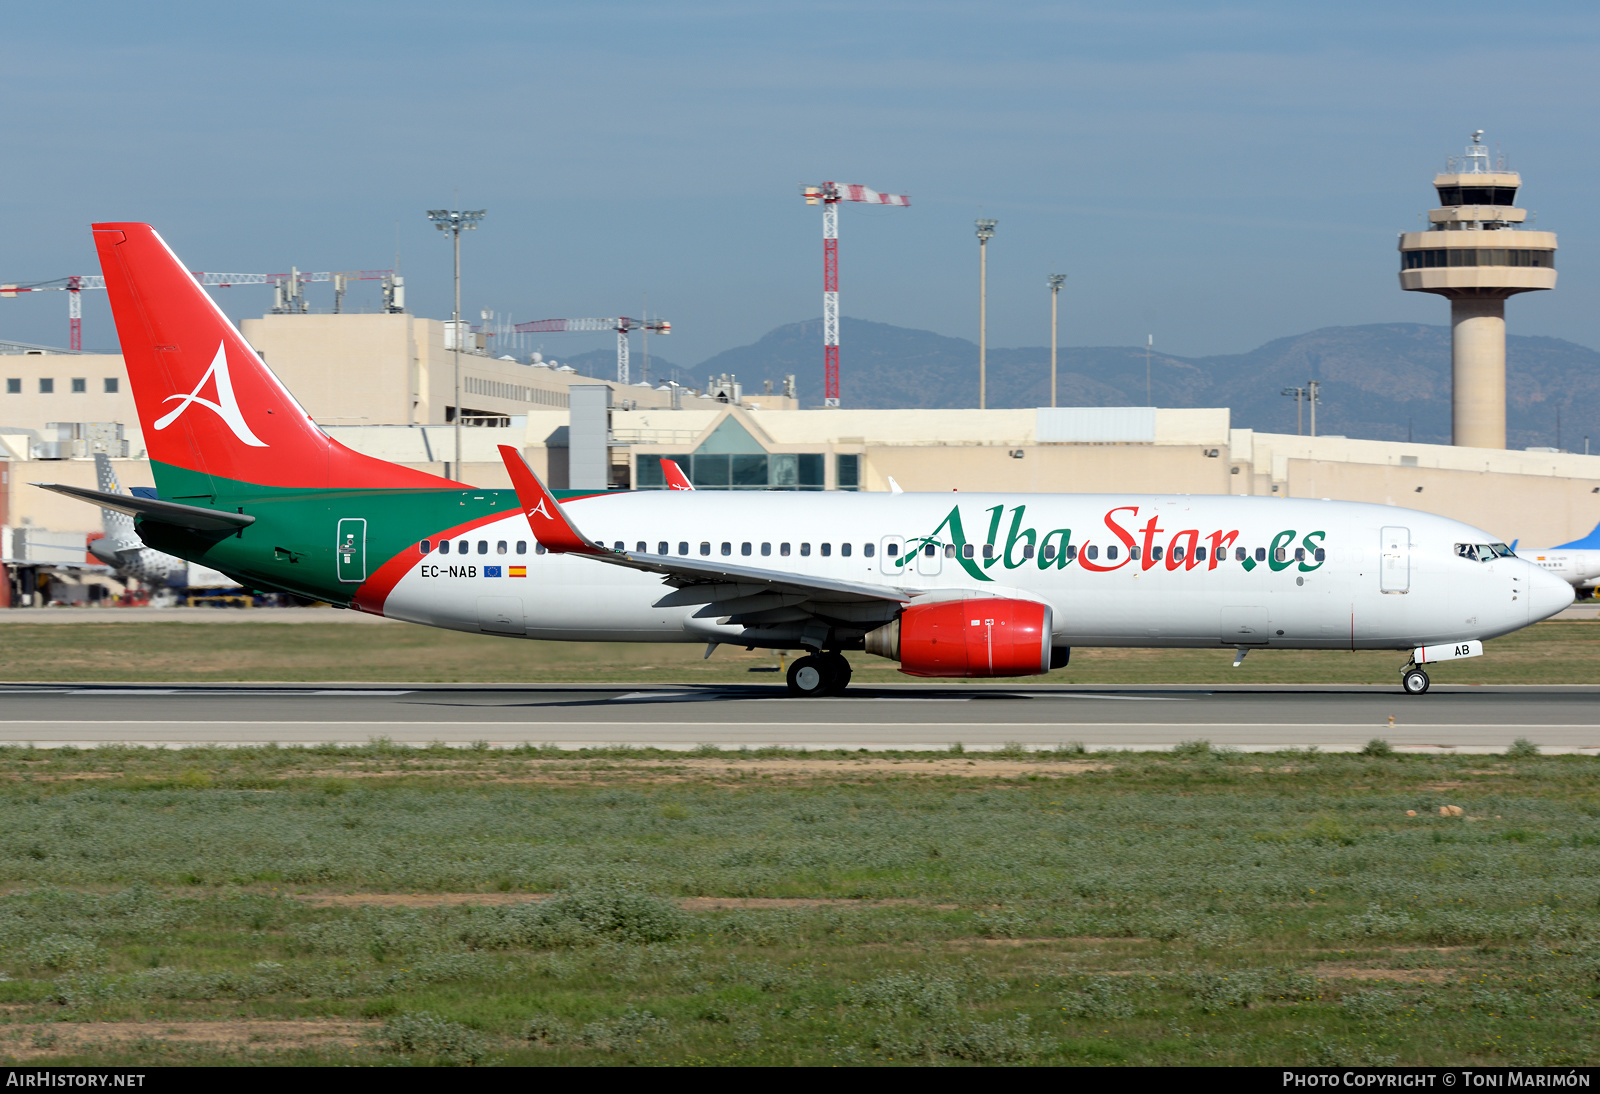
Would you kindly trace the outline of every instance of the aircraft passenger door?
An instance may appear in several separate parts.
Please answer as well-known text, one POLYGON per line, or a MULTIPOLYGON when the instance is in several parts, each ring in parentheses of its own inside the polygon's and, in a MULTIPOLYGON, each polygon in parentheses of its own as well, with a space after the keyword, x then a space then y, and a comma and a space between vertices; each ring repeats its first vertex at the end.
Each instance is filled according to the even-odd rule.
POLYGON ((338 521, 337 529, 336 558, 337 577, 340 582, 357 583, 366 581, 366 520, 362 518, 343 518, 338 521))
POLYGON ((906 565, 909 560, 904 557, 905 545, 903 537, 897 536, 886 536, 881 539, 879 547, 880 557, 880 570, 884 575, 898 576, 904 573, 906 565))
POLYGON ((1381 529, 1380 591, 1384 593, 1407 593, 1409 589, 1409 529, 1405 527, 1387 526, 1381 529))
POLYGON ((919 574, 932 576, 940 573, 943 549, 940 545, 931 542, 922 544, 917 554, 917 570, 919 574))

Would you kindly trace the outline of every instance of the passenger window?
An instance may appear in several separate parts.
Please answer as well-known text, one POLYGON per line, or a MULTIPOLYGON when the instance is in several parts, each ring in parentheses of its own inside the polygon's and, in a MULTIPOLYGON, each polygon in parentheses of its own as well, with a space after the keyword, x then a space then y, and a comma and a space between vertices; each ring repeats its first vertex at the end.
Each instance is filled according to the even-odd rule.
POLYGON ((701 556, 710 556, 712 552, 710 542, 706 541, 702 541, 700 545, 699 552, 701 556))
POLYGON ((1280 563, 1286 561, 1286 549, 1282 548, 1276 548, 1274 552, 1275 560, 1280 563))
POLYGON ((1056 554, 1056 548, 1052 545, 1047 545, 1043 548, 1041 557, 1043 561, 1048 562, 1054 561, 1056 554))
POLYGON ((1325 561, 1326 557, 1326 550, 1323 548, 1316 548, 1313 555, 1315 561, 1320 563, 1325 561))
POLYGON ((732 553, 732 546, 731 542, 724 541, 721 545, 721 554, 724 556, 730 556, 732 553))
POLYGON ((954 558, 956 553, 954 545, 946 545, 944 548, 944 557, 949 558, 954 558))
POLYGON ((1035 549, 1033 545, 1029 544, 1024 546, 1023 555, 1025 559, 1030 559, 1034 557, 1035 553, 1035 549))
POLYGON ((802 542, 800 545, 800 555, 803 557, 808 557, 811 552, 811 545, 807 542, 802 542))
POLYGON ((1085 557, 1092 561, 1097 559, 1099 551, 1098 546, 1091 544, 1085 548, 1085 557))
POLYGON ((764 557, 771 556, 772 551, 770 542, 762 542, 760 550, 760 554, 764 557))
POLYGON ((678 552, 680 556, 687 556, 690 552, 690 544, 686 541, 680 541, 678 545, 678 552))
MULTIPOLYGON (((1139 560, 1141 557, 1141 546, 1135 545, 1129 548, 1129 557, 1133 560, 1139 560)), ((1153 556, 1159 560, 1159 553, 1153 556)))
POLYGON ((986 543, 983 547, 983 560, 988 561, 994 559, 994 544, 986 543))
POLYGON ((419 543, 419 550, 421 554, 425 555, 431 552, 431 544, 429 540, 424 540, 419 543))
MULTIPOLYGON (((1153 546, 1151 549, 1151 561, 1161 561, 1163 557, 1163 548, 1159 546, 1153 546)), ((1115 550, 1114 547, 1109 550, 1115 550)))
POLYGON ((964 544, 962 547, 961 554, 964 559, 972 559, 974 556, 974 546, 971 544, 964 544))
POLYGON ((749 542, 743 542, 741 545, 740 552, 742 556, 750 556, 752 553, 752 544, 749 542))
POLYGON ((668 541, 658 541, 658 548, 657 553, 660 555, 668 555, 670 552, 670 545, 668 541))
POLYGON ((871 558, 875 556, 875 544, 868 542, 863 545, 863 553, 864 557, 871 558))
POLYGON ((791 554, 790 544, 786 542, 780 544, 779 552, 781 556, 787 557, 791 554))
POLYGON ((541 543, 537 543, 535 547, 535 551, 537 555, 543 555, 547 553, 545 546, 541 543))
POLYGON ((501 555, 508 554, 508 545, 507 541, 498 541, 496 545, 496 553, 501 555))
POLYGON ((526 555, 527 551, 527 541, 516 541, 515 548, 515 553, 519 555, 526 555))
POLYGON ((1078 550, 1076 546, 1069 544, 1066 548, 1066 558, 1071 561, 1076 559, 1078 550))
POLYGON ((886 554, 891 558, 899 556, 900 547, 897 543, 890 543, 886 545, 886 554))
POLYGON ((923 552, 926 557, 934 557, 937 552, 936 544, 929 543, 924 546, 923 552))
POLYGON ((1107 547, 1106 556, 1108 560, 1114 560, 1118 558, 1119 552, 1119 547, 1115 545, 1111 545, 1107 547))
POLYGON ((831 543, 824 543, 820 544, 820 553, 822 557, 831 557, 831 543))
POLYGON ((614 541, 614 549, 618 552, 625 552, 626 549, 624 541, 614 541))
POLYGON ((1196 547, 1194 554, 1194 557, 1197 562, 1206 560, 1207 554, 1207 549, 1204 547, 1196 547))
POLYGON ((848 542, 843 542, 840 547, 840 551, 841 557, 850 557, 852 553, 852 544, 848 542))
POLYGON ((646 541, 636 541, 636 553, 644 554, 648 552, 648 545, 646 541))
POLYGON ((483 555, 487 554, 489 549, 487 540, 480 540, 478 543, 478 554, 483 555))
POLYGON ((1266 561, 1266 548, 1255 548, 1255 560, 1258 562, 1262 562, 1266 561))
POLYGON ((446 540, 441 540, 439 544, 439 552, 442 554, 450 554, 450 541, 446 540))
POLYGON ((1185 556, 1185 549, 1182 545, 1173 547, 1172 556, 1173 561, 1182 561, 1185 556))
POLYGON ((1304 548, 1295 548, 1295 560, 1298 562, 1304 562, 1306 553, 1304 548))

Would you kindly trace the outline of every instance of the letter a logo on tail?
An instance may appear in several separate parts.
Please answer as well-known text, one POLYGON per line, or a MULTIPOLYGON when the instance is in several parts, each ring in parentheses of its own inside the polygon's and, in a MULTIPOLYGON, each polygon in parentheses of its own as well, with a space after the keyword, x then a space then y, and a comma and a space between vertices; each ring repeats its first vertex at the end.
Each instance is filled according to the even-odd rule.
POLYGON ((243 444, 255 447, 269 447, 255 436, 244 419, 233 391, 226 354, 225 343, 221 343, 210 366, 191 392, 186 395, 172 394, 162 401, 182 400, 179 405, 154 423, 156 431, 163 430, 177 420, 192 402, 203 405, 217 414, 243 444), (207 382, 214 378, 218 398, 215 402, 200 395, 207 382))

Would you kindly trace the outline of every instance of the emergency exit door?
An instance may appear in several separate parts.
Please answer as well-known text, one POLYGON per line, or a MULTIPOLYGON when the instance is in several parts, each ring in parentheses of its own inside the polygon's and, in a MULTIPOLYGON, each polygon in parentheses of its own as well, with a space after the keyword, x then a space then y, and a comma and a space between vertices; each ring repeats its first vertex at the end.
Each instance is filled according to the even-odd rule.
POLYGON ((367 523, 364 518, 345 518, 339 520, 337 525, 336 560, 337 575, 340 582, 359 583, 366 580, 366 531, 367 523))
POLYGON ((1380 591, 1384 593, 1407 593, 1409 589, 1409 528, 1389 526, 1381 529, 1380 591))

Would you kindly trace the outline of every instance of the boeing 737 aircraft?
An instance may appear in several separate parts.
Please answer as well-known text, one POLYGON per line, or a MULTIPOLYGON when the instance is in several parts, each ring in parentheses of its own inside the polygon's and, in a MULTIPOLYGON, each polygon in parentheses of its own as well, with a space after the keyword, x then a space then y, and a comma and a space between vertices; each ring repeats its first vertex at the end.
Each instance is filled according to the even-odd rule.
POLYGON ((1600 585, 1600 524, 1586 536, 1555 547, 1537 549, 1513 546, 1518 556, 1559 577, 1578 589, 1593 589, 1600 585))
POLYGON ((558 500, 512 447, 500 449, 515 490, 476 488, 362 455, 323 434, 148 224, 95 224, 94 233, 160 500, 52 485, 48 488, 131 514, 148 547, 220 569, 249 587, 287 592, 429 626, 525 638, 706 643, 810 650, 788 670, 790 691, 805 696, 838 692, 850 681, 847 651, 863 650, 899 661, 903 673, 925 677, 1026 677, 1065 664, 1073 645, 1257 649, 1406 650, 1401 685, 1415 695, 1428 690, 1427 662, 1482 654, 1482 642, 1551 616, 1572 602, 1572 588, 1473 527, 1444 517, 1368 504, 1223 496, 615 491, 558 500))

